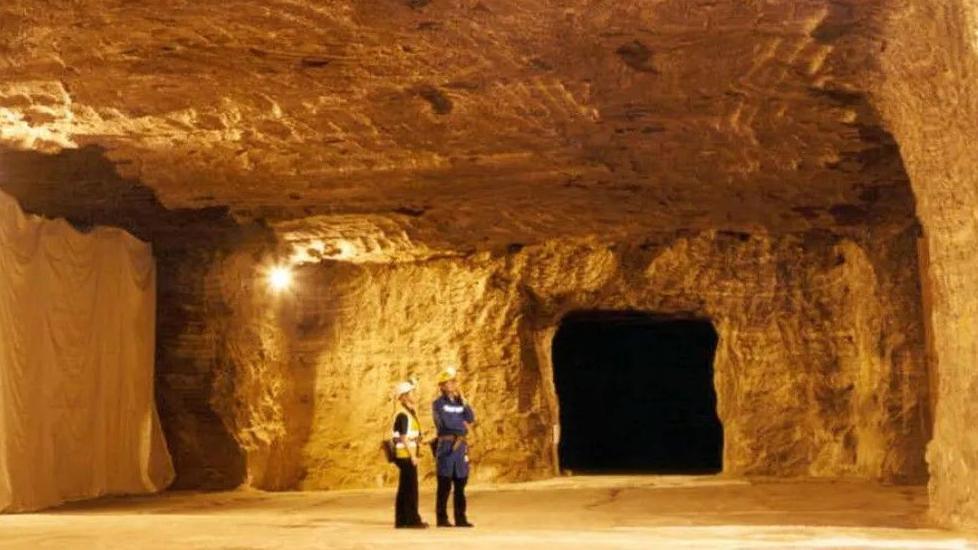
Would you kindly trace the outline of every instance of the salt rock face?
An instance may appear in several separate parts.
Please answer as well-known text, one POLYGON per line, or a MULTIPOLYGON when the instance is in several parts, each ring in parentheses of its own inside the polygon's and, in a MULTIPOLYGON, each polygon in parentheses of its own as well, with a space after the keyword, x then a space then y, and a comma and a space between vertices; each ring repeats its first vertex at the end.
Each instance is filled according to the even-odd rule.
POLYGON ((903 37, 884 53, 882 69, 887 77, 879 93, 883 112, 899 140, 918 203, 918 213, 927 237, 925 288, 927 301, 926 324, 932 335, 931 353, 937 388, 934 438, 928 448, 932 515, 941 522, 960 527, 978 528, 978 435, 974 428, 978 419, 978 338, 978 287, 975 276, 978 271, 978 157, 973 153, 978 136, 978 98, 973 91, 978 78, 978 9, 973 2, 954 1, 932 6, 900 1, 901 10, 889 21, 888 33, 903 37))
POLYGON ((870 68, 883 40, 876 29, 887 5, 860 1, 782 0, 764 2, 666 1, 613 2, 521 0, 374 1, 240 0, 205 6, 194 0, 139 4, 84 0, 50 6, 31 0, 6 0, 0 8, 0 147, 52 152, 74 147, 101 146, 126 178, 140 180, 167 209, 227 207, 236 218, 284 220, 331 213, 405 215, 411 230, 433 246, 443 240, 460 249, 549 237, 612 233, 627 237, 641 231, 681 228, 789 231, 869 223, 901 213, 887 198, 908 189, 895 144, 870 101, 870 68))
MULTIPOLYGON (((479 417, 471 454, 475 480, 488 481, 533 479, 555 474, 554 429, 559 417, 549 347, 562 316, 577 310, 635 310, 712 319, 719 336, 715 381, 725 438, 723 460, 725 473, 785 476, 858 476, 891 481, 916 481, 926 477, 923 450, 928 437, 928 389, 915 269, 906 269, 906 261, 915 257, 916 237, 912 229, 875 238, 873 246, 825 234, 773 236, 708 232, 680 237, 666 236, 629 246, 590 241, 545 243, 508 253, 391 264, 331 262, 299 269, 293 295, 273 295, 255 271, 253 258, 231 256, 222 263, 231 312, 224 334, 224 391, 213 398, 245 455, 247 482, 265 489, 362 487, 392 481, 393 471, 383 463, 377 444, 391 423, 393 384, 413 374, 421 377, 423 402, 435 398, 434 374, 446 363, 461 366, 465 390, 479 417)), ((422 423, 432 429, 427 407, 423 407, 422 423)))
POLYGON ((978 526, 976 387, 978 189, 975 141, 978 18, 973 2, 778 0, 751 3, 706 1, 550 2, 541 0, 328 2, 236 0, 213 5, 187 0, 158 5, 87 0, 55 4, 10 0, 0 4, 0 185, 34 213, 120 226, 154 245, 160 266, 158 377, 161 413, 182 487, 355 486, 383 471, 360 431, 333 421, 363 416, 373 432, 386 422, 386 386, 412 369, 430 377, 441 360, 461 361, 480 407, 505 438, 481 434, 478 461, 485 479, 517 479, 553 471, 551 432, 559 402, 549 385, 548 341, 562 314, 576 308, 623 307, 710 317, 721 334, 716 383, 728 442, 723 463, 729 473, 861 474, 884 479, 920 479, 920 448, 930 433, 923 393, 934 395, 934 437, 927 452, 934 517, 952 525, 978 526), (302 297, 267 297, 254 267, 271 254, 323 265, 302 268, 302 297), (924 229, 921 273, 925 307, 921 324, 914 238, 915 216, 924 229), (530 436, 536 449, 511 436, 530 436))

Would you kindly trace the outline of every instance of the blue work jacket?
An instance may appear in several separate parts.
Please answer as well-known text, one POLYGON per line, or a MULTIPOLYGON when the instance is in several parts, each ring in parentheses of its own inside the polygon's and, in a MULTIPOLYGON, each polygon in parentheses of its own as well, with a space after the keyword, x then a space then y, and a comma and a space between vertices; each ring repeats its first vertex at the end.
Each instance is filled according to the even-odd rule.
MULTIPOLYGON (((474 422, 475 417, 471 407, 461 399, 451 399, 443 395, 433 402, 432 413, 438 436, 466 436, 468 431, 466 424, 474 422)), ((439 438, 436 449, 437 475, 444 477, 467 478, 469 474, 469 462, 467 452, 467 443, 439 438)))

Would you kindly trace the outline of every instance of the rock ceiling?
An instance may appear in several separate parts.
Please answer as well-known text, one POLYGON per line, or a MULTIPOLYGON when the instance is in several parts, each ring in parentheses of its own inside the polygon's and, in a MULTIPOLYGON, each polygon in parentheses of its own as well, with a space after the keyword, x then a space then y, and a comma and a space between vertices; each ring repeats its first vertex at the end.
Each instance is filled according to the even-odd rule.
MULTIPOLYGON (((542 236, 653 231, 709 227, 742 230, 802 230, 815 227, 847 227, 912 217, 912 199, 896 145, 880 123, 870 100, 877 52, 887 44, 876 30, 884 2, 812 0, 368 0, 176 0, 169 2, 106 0, 5 0, 0 7, 0 145, 6 150, 56 152, 95 145, 124 177, 148 187, 165 208, 227 207, 235 216, 295 225, 295 219, 379 219, 421 239, 470 243, 519 241, 542 236)), ((0 179, 30 208, 32 192, 88 201, 81 190, 64 196, 67 181, 31 181, 31 171, 0 166, 0 179)))

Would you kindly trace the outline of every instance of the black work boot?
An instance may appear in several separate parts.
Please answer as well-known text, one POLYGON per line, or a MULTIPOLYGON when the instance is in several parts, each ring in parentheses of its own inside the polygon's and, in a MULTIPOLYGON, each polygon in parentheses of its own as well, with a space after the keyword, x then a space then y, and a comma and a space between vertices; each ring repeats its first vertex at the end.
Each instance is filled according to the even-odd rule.
POLYGON ((417 529, 424 529, 429 527, 430 526, 426 523, 422 521, 418 521, 418 522, 410 524, 405 526, 406 528, 417 529))

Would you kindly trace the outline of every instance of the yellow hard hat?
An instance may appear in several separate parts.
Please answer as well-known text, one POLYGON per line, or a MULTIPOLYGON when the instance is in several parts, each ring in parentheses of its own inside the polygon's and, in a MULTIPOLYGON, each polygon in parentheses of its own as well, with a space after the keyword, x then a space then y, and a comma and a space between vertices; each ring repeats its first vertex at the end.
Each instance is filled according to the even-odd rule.
POLYGON ((453 367, 448 367, 440 372, 437 378, 437 383, 440 384, 455 379, 457 375, 457 370, 453 367))

